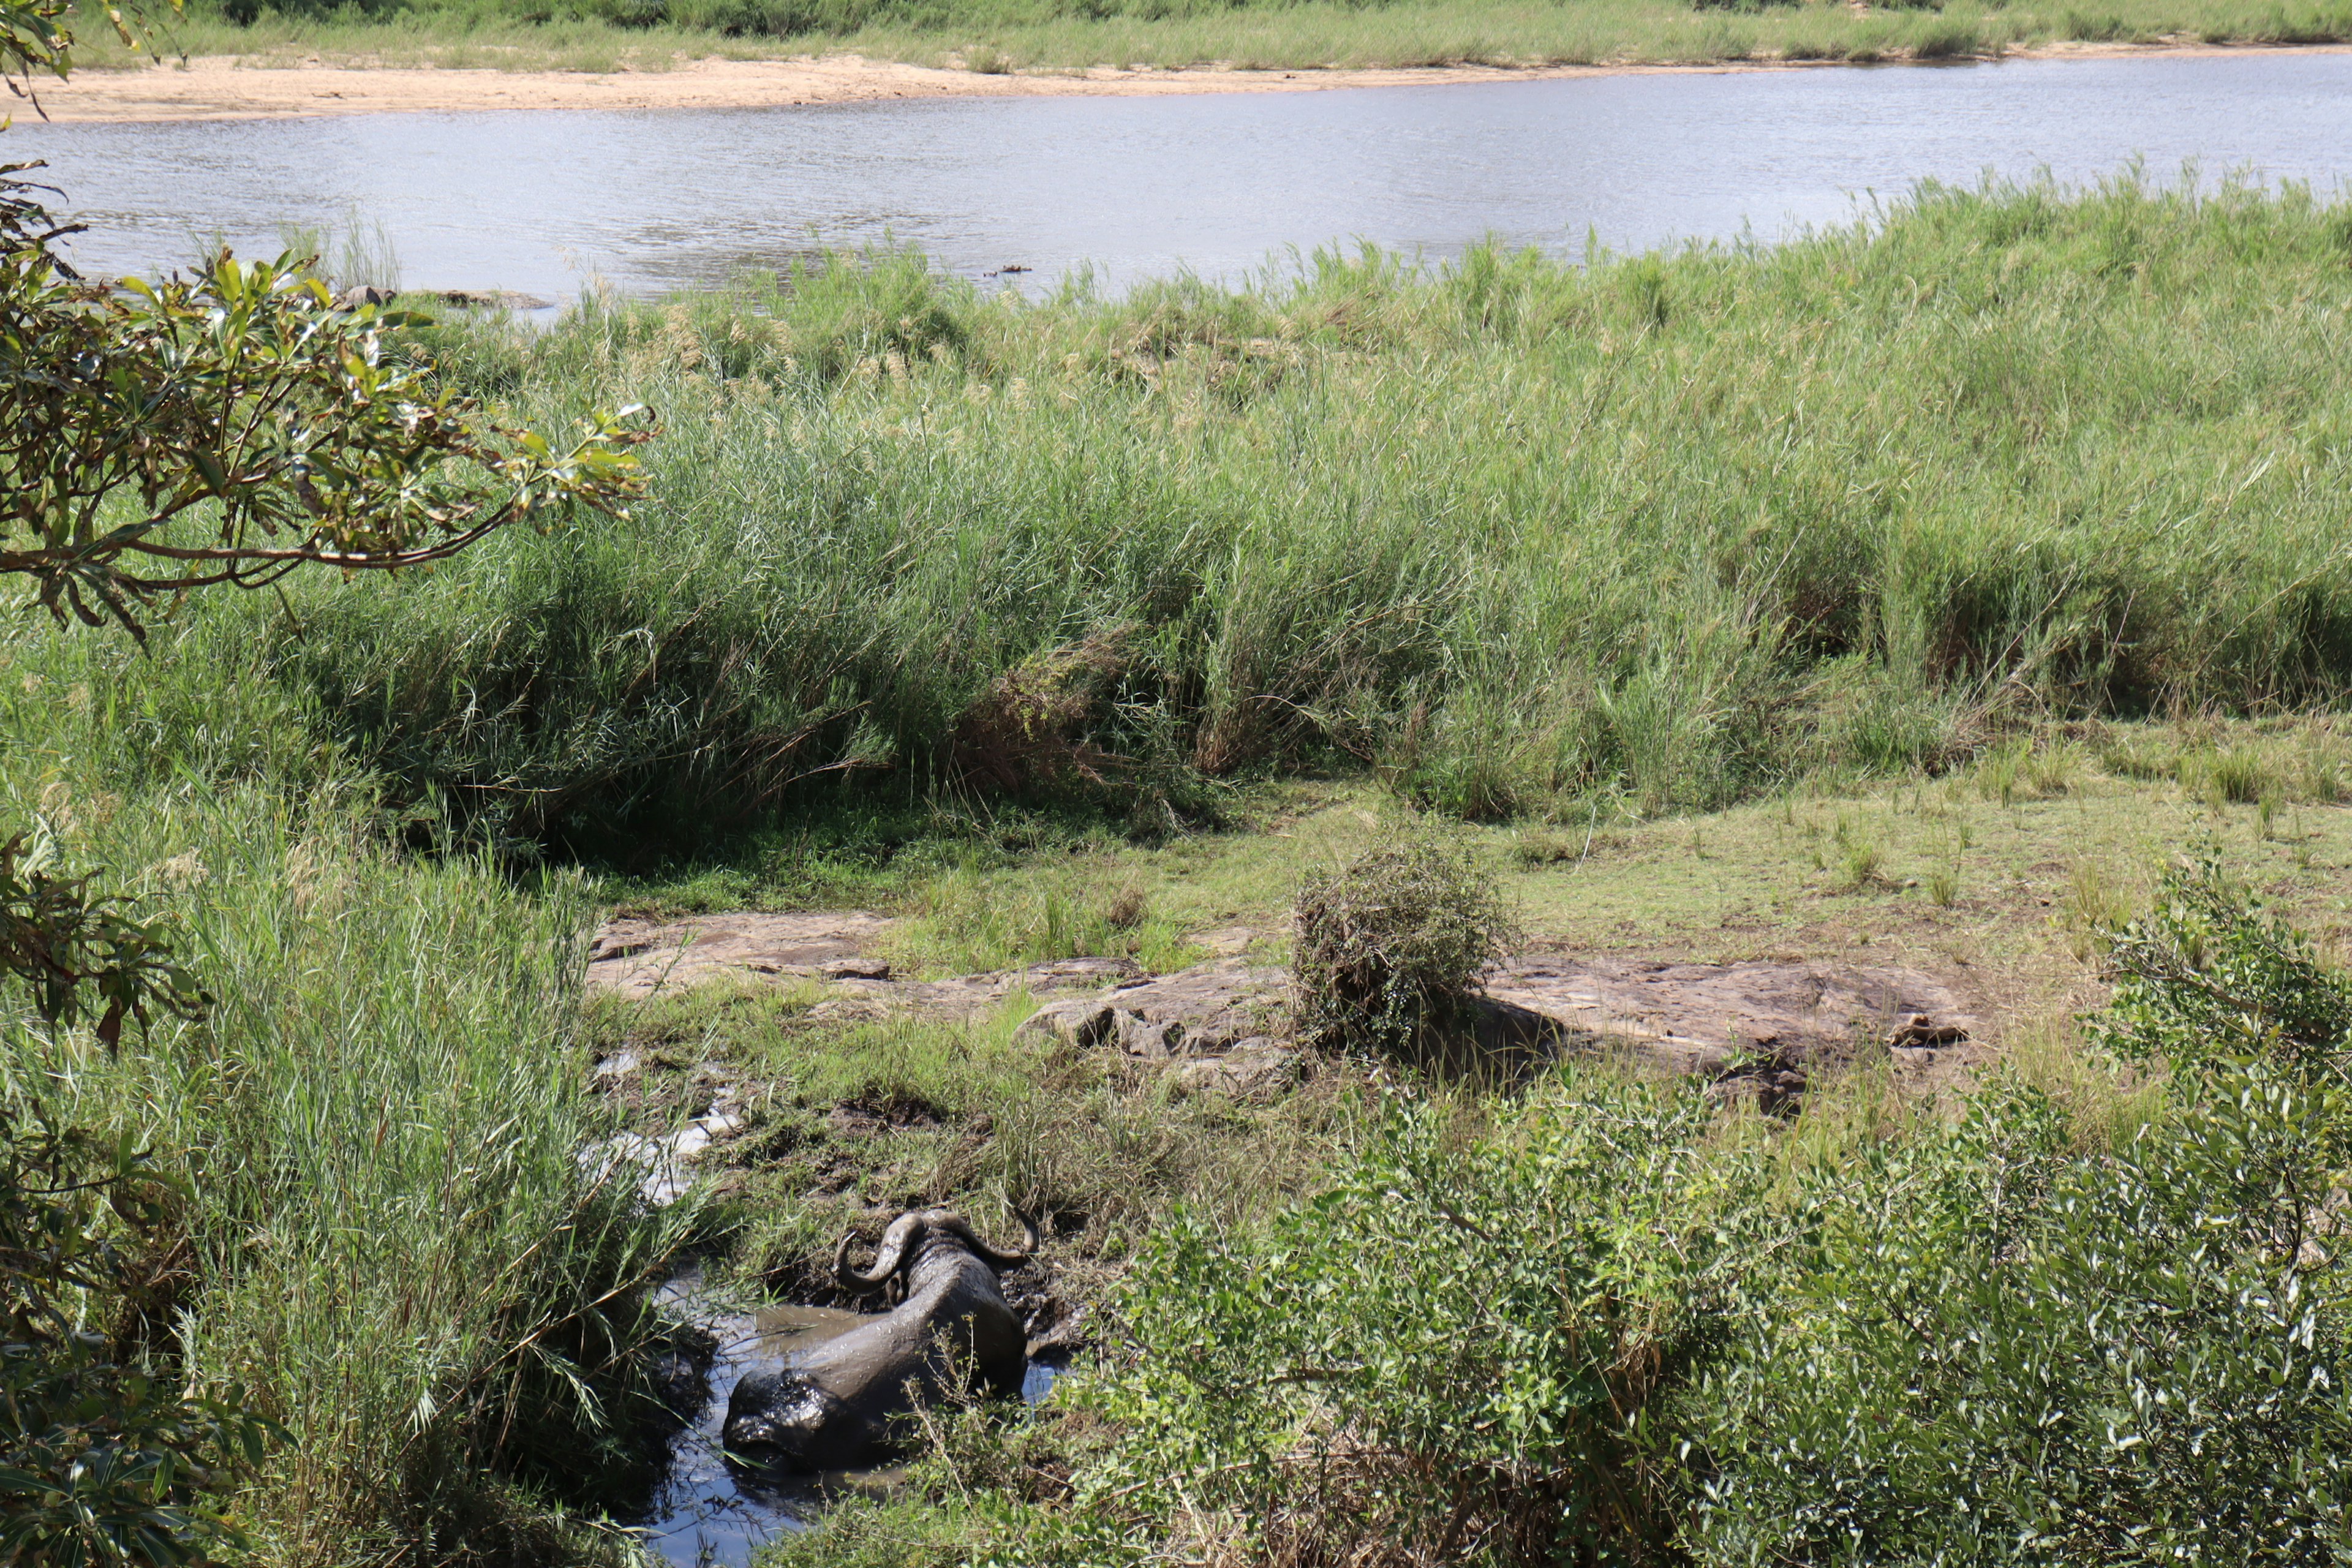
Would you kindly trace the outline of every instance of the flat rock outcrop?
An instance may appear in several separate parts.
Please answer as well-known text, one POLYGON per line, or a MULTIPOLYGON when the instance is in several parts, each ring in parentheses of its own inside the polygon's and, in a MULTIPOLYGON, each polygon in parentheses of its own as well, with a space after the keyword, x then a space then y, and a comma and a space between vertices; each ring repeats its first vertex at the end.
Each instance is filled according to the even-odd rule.
POLYGON ((1091 993, 1105 986, 1136 983, 1144 977, 1140 967, 1128 959, 1076 958, 1045 963, 1016 969, 926 982, 853 975, 830 976, 829 995, 811 1009, 810 1017, 837 1021, 877 1020, 910 1014, 961 1020, 990 1013, 1018 994, 1050 997, 1070 992, 1091 993))
POLYGON ((750 912, 690 917, 667 923, 619 917, 601 927, 592 943, 586 984, 636 998, 685 988, 724 974, 887 980, 889 966, 872 956, 872 947, 892 923, 887 918, 863 910, 776 914, 750 912))
MULTIPOLYGON (((1248 959, 1249 932, 1222 933, 1223 956, 1172 974, 1150 976, 1128 959, 1077 958, 933 982, 898 979, 873 950, 893 922, 869 911, 712 916, 664 923, 616 919, 598 933, 588 969, 590 984, 637 997, 727 974, 805 978, 824 983, 811 1016, 846 1022, 914 1015, 961 1019, 982 1016, 1024 994, 1043 1002, 1020 1031, 1165 1067, 1185 1090, 1250 1094, 1295 1078, 1301 1059, 1287 1043, 1288 972, 1248 959)), ((1821 1067, 1885 1050, 1906 1088, 1932 1088, 1980 1058, 1982 1025, 1969 997, 1947 980, 1910 969, 1807 963, 1689 963, 1528 952, 1487 973, 1480 1035, 1491 1047, 1547 1056, 1579 1050, 1620 1049, 1666 1071, 1707 1077, 1726 1098, 1752 1098, 1769 1110, 1798 1095, 1821 1067)))
POLYGON ((1241 1098, 1287 1084, 1298 1073, 1299 1055, 1280 1040, 1288 1009, 1288 972, 1230 956, 1166 976, 1140 977, 1105 990, 1049 1002, 1022 1025, 1019 1034, 1054 1037, 1078 1049, 1112 1048, 1141 1062, 1168 1064, 1178 1088, 1187 1092, 1217 1092, 1241 1098))
POLYGON ((1022 1026, 1021 1033, 1047 1033, 1082 1048, 1114 1046, 1129 1055, 1152 1059, 1220 1054, 1247 1041, 1265 1039, 1279 1032, 1287 1008, 1288 977, 1285 971, 1227 957, 1162 977, 1139 977, 1097 993, 1047 1004, 1022 1026))
POLYGON ((1796 963, 1687 963, 1527 955, 1499 966, 1487 976, 1485 1034, 1494 1044, 1555 1052, 1582 1048, 1624 1051, 1665 1071, 1707 1078, 1719 1100, 1751 1101, 1769 1113, 1793 1104, 1821 1069, 1885 1051, 1906 1092, 1932 1095, 1981 1058, 1980 1023, 1966 996, 1933 975, 1909 970, 1796 963))
POLYGON ((1674 1071, 1717 1074, 1759 1057, 1811 1061, 1847 1057, 1866 1042, 1903 1048, 1950 1047, 1977 1036, 1982 1027, 1966 998, 1934 976, 1909 970, 1782 963, 1747 963, 1718 965, 1528 955, 1506 963, 1486 976, 1486 996, 1496 1008, 1516 1011, 1518 1028, 1552 1031, 1561 1041, 1622 1042, 1674 1071))

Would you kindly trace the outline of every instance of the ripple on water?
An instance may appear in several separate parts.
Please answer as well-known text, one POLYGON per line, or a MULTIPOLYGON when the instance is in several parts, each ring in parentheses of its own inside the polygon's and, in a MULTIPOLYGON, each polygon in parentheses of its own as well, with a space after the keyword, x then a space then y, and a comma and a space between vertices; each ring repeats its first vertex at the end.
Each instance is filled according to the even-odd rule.
POLYGON ((2352 55, 2249 52, 2235 55, 1518 81, 1307 93, 941 100, 727 111, 503 111, 169 124, 45 124, 21 116, 5 136, 7 161, 40 156, 89 231, 70 242, 85 269, 150 272, 190 261, 205 235, 274 254, 281 222, 340 225, 348 211, 384 227, 410 286, 509 289, 568 300, 593 273, 627 292, 653 293, 780 265, 820 245, 916 244, 944 268, 1003 287, 1012 262, 1041 290, 1083 263, 1111 289, 1183 269, 1232 279, 1286 251, 1362 238, 1436 258, 1488 236, 1580 255, 1589 233, 1617 250, 1687 238, 1779 237, 1795 224, 1848 220, 1926 176, 1972 184, 1984 171, 2076 182, 2109 174, 2137 154, 2158 179, 2200 158, 2209 178, 2240 166, 2332 189, 2352 171, 2352 55))

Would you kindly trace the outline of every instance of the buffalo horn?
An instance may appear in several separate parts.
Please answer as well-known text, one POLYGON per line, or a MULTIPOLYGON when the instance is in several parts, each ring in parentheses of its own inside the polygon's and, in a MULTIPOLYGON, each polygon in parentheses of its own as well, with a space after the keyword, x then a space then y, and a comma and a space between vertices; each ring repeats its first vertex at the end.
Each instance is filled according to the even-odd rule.
POLYGON ((1042 1236, 1036 1224, 1026 1215, 1014 1211, 1025 1230, 1026 1247, 1017 1251, 998 1249, 981 1237, 969 1223, 957 1216, 953 1220, 954 1227, 974 1255, 999 1269, 1011 1269, 1027 1262, 1038 1250, 1042 1244, 1042 1236))
POLYGON ((920 1214, 908 1214, 892 1222, 878 1246, 871 1270, 862 1274, 849 1267, 847 1255, 856 1233, 845 1233, 837 1247, 835 1267, 835 1281, 845 1290, 857 1294, 870 1294, 884 1288, 898 1268, 909 1243, 925 1222, 920 1214))

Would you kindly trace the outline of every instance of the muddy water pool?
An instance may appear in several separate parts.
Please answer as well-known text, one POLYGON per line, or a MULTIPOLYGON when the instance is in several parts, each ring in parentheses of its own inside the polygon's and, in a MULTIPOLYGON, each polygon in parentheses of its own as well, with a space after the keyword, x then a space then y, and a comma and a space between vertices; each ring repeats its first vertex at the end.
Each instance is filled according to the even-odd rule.
POLYGON ((1971 182, 1987 170, 2080 182, 2112 174, 2135 157, 2164 179, 2194 160, 2209 180, 2233 169, 2336 189, 2352 171, 2352 54, 2264 54, 1605 78, 1286 94, 927 100, 719 111, 517 111, 236 122, 47 126, 21 117, 5 140, 9 157, 42 156, 92 232, 75 242, 79 259, 99 271, 151 271, 185 261, 205 236, 272 250, 280 223, 337 226, 354 211, 389 233, 409 287, 495 288, 569 299, 592 273, 629 292, 656 292, 778 264, 818 246, 913 244, 950 270, 1034 290, 1085 265, 1109 289, 1184 268, 1230 279, 1288 251, 1360 238, 1442 257, 1490 234, 1575 255, 1591 236, 1619 250, 1684 238, 1781 237, 1798 225, 1842 220, 1926 177, 1971 182))
MULTIPOLYGON (((745 1568, 759 1545, 779 1532, 808 1527, 829 1502, 845 1492, 885 1490, 900 1474, 895 1469, 833 1473, 823 1477, 766 1477, 727 1463, 720 1441, 730 1392, 743 1375, 776 1365, 870 1319, 827 1308, 782 1305, 747 1312, 717 1309, 703 1293, 698 1272, 690 1271, 664 1289, 665 1308, 675 1318, 698 1322, 718 1345, 706 1373, 695 1379, 697 1396, 683 1401, 684 1425, 669 1442, 669 1467, 650 1499, 625 1522, 640 1530, 656 1559, 685 1568, 745 1568)), ((1034 1404, 1048 1394, 1057 1369, 1034 1361, 1029 1368, 1023 1396, 1034 1404)))

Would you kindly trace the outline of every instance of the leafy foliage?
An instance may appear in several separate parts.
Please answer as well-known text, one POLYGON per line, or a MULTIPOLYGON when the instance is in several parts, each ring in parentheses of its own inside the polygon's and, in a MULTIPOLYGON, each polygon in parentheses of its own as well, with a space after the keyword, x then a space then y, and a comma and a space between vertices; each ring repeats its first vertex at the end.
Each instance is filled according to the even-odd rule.
MULTIPOLYGON (((0 79, 13 93, 26 93, 30 78, 37 73, 51 74, 63 80, 70 70, 74 37, 67 20, 75 9, 71 0, 0 0, 0 79)), ((142 41, 124 13, 137 7, 109 5, 104 9, 109 21, 125 45, 136 49, 142 41)), ((10 195, 0 185, 0 214, 5 214, 10 195)), ((180 11, 182 0, 169 0, 173 12, 180 11)))
POLYGON ((2336 1561, 2352 1423, 2345 1400, 2347 1302, 2339 1267, 2307 1242, 2336 1180, 2326 1104, 2272 1068, 2239 1073, 2209 1105, 2150 1126, 2111 1157, 2076 1156, 2065 1117, 2041 1097, 2012 1085, 1986 1092, 1958 1128, 1875 1148, 1853 1168, 1811 1186, 1801 1210, 1805 1237, 1743 1354, 1726 1360, 1688 1402, 1698 1489, 1691 1532, 1701 1561, 1729 1563, 2285 1563, 2336 1561))
POLYGON ((2151 915, 2116 932, 2108 960, 2117 982, 2112 1006, 2091 1022, 2093 1038, 2129 1061, 2168 1064, 2176 1072, 2193 1073, 2258 1056, 2305 1079, 2323 1077, 2342 1085, 2352 1061, 2352 986, 2321 964, 2308 937, 2263 911, 2261 904, 2230 885, 2210 860, 2167 873, 2151 915))
POLYGON ((1427 1031, 1459 1022, 1483 970, 1514 946, 1514 922, 1498 884, 1465 847, 1433 827, 1407 826, 1345 866, 1310 877, 1296 902, 1294 973, 1301 1037, 1326 1047, 1412 1051, 1427 1031))
MULTIPOLYGON (((183 1391, 142 1341, 168 1304, 155 1300, 161 1260, 184 1257, 180 1224, 188 1192, 128 1136, 111 1142, 56 1121, 37 1100, 16 1097, 0 1110, 0 1563, 179 1564, 205 1560, 213 1547, 243 1540, 210 1496, 242 1466, 258 1461, 270 1424, 246 1409, 235 1390, 217 1396, 183 1391), (96 1331, 89 1314, 111 1310, 123 1319, 114 1334, 96 1331)), ((95 877, 54 875, 21 835, 0 847, 0 969, 22 984, 51 1024, 70 1024, 102 1005, 94 1035, 112 1050, 127 1016, 147 1020, 151 1007, 194 1017, 210 1001, 173 953, 161 921, 133 920, 124 898, 91 890, 95 877)))
POLYGON ((189 971, 175 958, 160 921, 134 920, 122 897, 92 891, 93 876, 59 877, 36 863, 22 833, 0 848, 0 967, 28 987, 43 1017, 53 1023, 73 1024, 88 1005, 82 987, 87 982, 104 1006, 94 1033, 110 1049, 118 1044, 126 1016, 146 1024, 152 1005, 182 1016, 195 1016, 209 1000, 189 971))
POLYGON ((1728 1338, 1759 1184, 1754 1161, 1706 1148, 1711 1106, 1695 1087, 1569 1078, 1498 1127, 1461 1126, 1443 1106, 1402 1106, 1328 1192, 1285 1217, 1262 1242, 1223 1236, 1198 1221, 1171 1225, 1150 1245, 1123 1310, 1133 1358, 1085 1397, 1125 1430, 1115 1459, 1089 1472, 1080 1492, 1101 1514, 1067 1549, 1082 1559, 1118 1540, 1206 1531, 1202 1554, 1283 1563, 1659 1562, 1671 1560, 1675 1453, 1670 1399, 1728 1338))
POLYGON ((31 576, 52 612, 140 629, 137 609, 160 595, 223 583, 264 585, 305 564, 389 570, 442 560, 503 526, 551 521, 583 506, 617 513, 642 488, 629 448, 647 437, 634 410, 592 416, 568 448, 489 417, 476 402, 436 385, 427 367, 387 352, 385 333, 415 319, 367 307, 343 311, 296 256, 247 264, 217 253, 192 279, 101 286, 76 279, 50 249, 61 233, 11 166, 0 174, 0 572, 31 576))
POLYGON ((237 1397, 187 1396, 162 1369, 143 1365, 85 1320, 89 1304, 110 1302, 135 1315, 152 1279, 152 1257, 173 1243, 186 1193, 129 1140, 109 1143, 18 1106, 0 1124, 0 1562, 71 1566, 142 1563, 163 1567, 207 1560, 214 1548, 244 1542, 233 1521, 207 1499, 241 1468, 258 1461, 270 1424, 243 1409, 237 1397))
POLYGON ((1960 1116, 1767 1136, 1686 1088, 1569 1074, 1521 1100, 1397 1108, 1325 1193, 1257 1234, 1225 1235, 1196 1220, 1168 1226, 1144 1254, 1124 1302, 1125 1355, 1076 1397, 1117 1436, 1076 1467, 1069 1502, 1034 1501, 987 1526, 1005 1554, 1038 1563, 1181 1559, 1311 1563, 2095 1564, 2337 1563, 2351 1549, 2352 1299, 2341 1257, 2348 1100, 2324 1048, 2346 991, 2301 941, 2204 869, 2176 878, 2101 1033, 2182 1062, 2148 1116, 2122 1135, 2005 1074, 1979 1087, 1960 1116))

